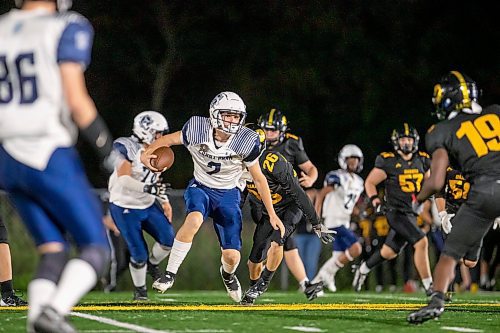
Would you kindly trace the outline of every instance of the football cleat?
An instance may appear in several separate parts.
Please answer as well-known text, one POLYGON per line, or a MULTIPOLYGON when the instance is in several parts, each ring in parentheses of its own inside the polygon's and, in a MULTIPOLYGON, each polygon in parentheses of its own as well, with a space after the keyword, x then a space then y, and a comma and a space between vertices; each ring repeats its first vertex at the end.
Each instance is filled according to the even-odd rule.
POLYGON ((255 284, 247 290, 241 303, 240 301, 240 305, 241 304, 245 301, 252 300, 250 304, 253 304, 255 300, 256 299, 264 293, 266 292, 269 286, 269 283, 266 283, 261 277, 257 282, 256 284, 255 284))
POLYGON ((246 306, 253 305, 255 301, 255 298, 250 298, 252 297, 248 296, 245 294, 239 304, 242 305, 246 306))
POLYGON ((360 268, 363 262, 359 265, 353 266, 354 273, 354 277, 352 285, 354 289, 356 292, 360 292, 363 285, 367 277, 367 274, 363 274, 360 272, 360 268))
POLYGON ((220 267, 220 273, 225 287, 230 298, 235 302, 239 302, 242 298, 242 292, 240 283, 238 279, 235 274, 231 274, 231 276, 228 280, 223 277, 223 269, 221 265, 220 267))
POLYGON ((444 301, 436 298, 432 298, 428 305, 412 313, 407 317, 407 321, 412 324, 420 324, 431 319, 438 318, 444 311, 444 301))
POLYGON ((148 299, 147 291, 146 286, 141 286, 143 287, 135 287, 133 300, 136 301, 147 301, 148 299))
POLYGON ((76 329, 71 325, 66 317, 58 313, 56 310, 49 306, 45 306, 38 318, 34 321, 33 326, 35 332, 40 333, 52 333, 56 332, 61 333, 77 333, 76 329))
POLYGON ((172 287, 174 283, 175 279, 175 274, 167 271, 167 272, 158 279, 153 282, 152 287, 154 289, 161 293, 165 293, 164 292, 172 287))
POLYGON ((2 296, 0 300, 0 306, 25 306, 29 304, 21 298, 16 295, 14 294, 16 293, 10 293, 12 294, 2 296))
POLYGON ((155 265, 150 263, 148 259, 147 266, 147 273, 151 276, 153 281, 155 281, 161 278, 161 273, 159 265, 155 265))
POLYGON ((304 293, 309 302, 310 301, 311 301, 318 297, 321 292, 323 292, 323 282, 319 281, 321 282, 316 283, 306 282, 305 284, 305 288, 304 293))

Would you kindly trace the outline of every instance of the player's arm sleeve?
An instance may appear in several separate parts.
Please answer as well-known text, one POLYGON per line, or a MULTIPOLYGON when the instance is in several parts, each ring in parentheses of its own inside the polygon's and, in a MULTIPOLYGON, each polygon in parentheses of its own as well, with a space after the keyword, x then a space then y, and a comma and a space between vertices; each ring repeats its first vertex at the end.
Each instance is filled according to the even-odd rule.
POLYGON ((260 144, 258 140, 260 139, 256 138, 256 140, 252 149, 248 155, 243 160, 244 163, 246 167, 249 167, 253 165, 259 161, 260 153, 260 144))
POLYGON ((85 18, 74 15, 72 20, 65 28, 59 41, 57 52, 57 59, 58 63, 67 62, 73 62, 80 63, 85 70, 90 63, 94 34, 92 26, 85 18))
POLYGON ((118 153, 125 159, 130 162, 132 162, 131 158, 129 157, 128 152, 124 144, 120 142, 115 141, 114 143, 113 141, 113 150, 114 150, 118 153))
POLYGON ((325 186, 330 186, 334 188, 335 188, 342 185, 341 183, 341 179, 337 173, 335 172, 330 172, 325 176, 324 185, 325 186))
POLYGON ((303 143, 302 138, 299 137, 298 139, 291 139, 289 140, 293 140, 291 146, 293 152, 294 157, 295 155, 296 163, 299 165, 304 163, 310 160, 305 150, 303 143))
POLYGON ((183 145, 187 147, 190 145, 189 135, 190 125, 192 118, 190 118, 184 125, 181 130, 182 136, 181 135, 183 145))
POLYGON ((442 128, 438 128, 438 125, 433 125, 428 131, 425 138, 426 145, 426 149, 428 153, 428 154, 432 155, 437 149, 442 148, 446 149, 446 131, 442 130, 442 128))
POLYGON ((282 158, 280 157, 274 167, 273 175, 276 180, 289 196, 290 195, 302 211, 309 222, 313 225, 317 225, 319 221, 313 205, 311 201, 301 186, 298 179, 293 170, 292 165, 282 158))
POLYGON ((377 168, 384 170, 386 169, 387 159, 380 155, 378 155, 375 160, 374 167, 377 168))

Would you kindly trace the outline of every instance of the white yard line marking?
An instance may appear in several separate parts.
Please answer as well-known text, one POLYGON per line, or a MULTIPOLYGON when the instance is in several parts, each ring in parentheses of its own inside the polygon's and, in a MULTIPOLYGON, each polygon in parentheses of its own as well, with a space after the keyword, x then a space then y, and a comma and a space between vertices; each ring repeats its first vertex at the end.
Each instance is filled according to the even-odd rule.
POLYGON ((462 327, 451 327, 445 326, 440 328, 443 330, 445 330, 459 332, 475 333, 484 332, 483 330, 477 329, 468 328, 462 327))
POLYGON ((327 331, 316 327, 297 326, 293 326, 291 327, 286 326, 282 328, 298 331, 305 332, 325 332, 327 331))
POLYGON ((95 321, 117 327, 124 328, 133 331, 143 333, 171 333, 171 331, 166 331, 153 329, 132 324, 121 322, 111 319, 83 313, 75 312, 71 312, 71 315, 82 318, 95 321))

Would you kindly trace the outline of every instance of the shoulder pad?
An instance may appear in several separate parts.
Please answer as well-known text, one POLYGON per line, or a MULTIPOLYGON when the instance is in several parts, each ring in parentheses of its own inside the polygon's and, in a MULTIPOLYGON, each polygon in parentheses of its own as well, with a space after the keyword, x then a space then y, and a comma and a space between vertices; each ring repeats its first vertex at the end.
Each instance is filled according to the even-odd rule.
POLYGON ((423 157, 430 158, 430 155, 429 154, 425 152, 419 151, 418 154, 423 157))
POLYGON ((383 152, 379 154, 381 155, 379 156, 382 156, 384 158, 388 158, 395 157, 395 154, 392 152, 383 152))
POLYGON ((299 137, 293 134, 289 133, 285 133, 285 137, 286 139, 290 139, 299 140, 299 137))

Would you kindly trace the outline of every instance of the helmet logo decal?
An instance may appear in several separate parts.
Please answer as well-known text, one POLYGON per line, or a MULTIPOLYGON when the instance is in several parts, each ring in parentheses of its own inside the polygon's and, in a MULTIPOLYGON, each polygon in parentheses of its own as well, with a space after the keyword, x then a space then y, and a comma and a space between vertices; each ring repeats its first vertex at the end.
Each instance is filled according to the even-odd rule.
POLYGON ((140 121, 140 125, 143 129, 147 130, 153 122, 153 121, 149 115, 145 115, 140 121))

